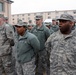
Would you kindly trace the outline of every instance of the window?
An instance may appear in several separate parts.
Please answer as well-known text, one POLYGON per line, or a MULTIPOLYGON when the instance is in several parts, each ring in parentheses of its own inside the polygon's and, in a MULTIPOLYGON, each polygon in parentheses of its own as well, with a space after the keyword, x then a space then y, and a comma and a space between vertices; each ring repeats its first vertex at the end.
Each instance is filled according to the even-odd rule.
POLYGON ((4 11, 3 10, 3 4, 4 3, 0 2, 0 12, 4 11))
POLYGON ((21 15, 24 16, 24 14, 21 15))
POLYGON ((13 18, 13 20, 14 20, 14 19, 13 18))
POLYGON ((24 18, 21 19, 24 20, 24 18))
POLYGON ((64 11, 65 14, 67 14, 67 11, 64 11))
POLYGON ((36 13, 33 14, 36 15, 36 13))
POLYGON ((76 11, 73 11, 74 14, 76 14, 76 11))
POLYGON ((48 20, 49 19, 52 17, 48 16, 48 20))
POLYGON ((30 14, 27 15, 30 16, 30 14))
POLYGON ((48 15, 50 15, 50 12, 48 12, 48 15))

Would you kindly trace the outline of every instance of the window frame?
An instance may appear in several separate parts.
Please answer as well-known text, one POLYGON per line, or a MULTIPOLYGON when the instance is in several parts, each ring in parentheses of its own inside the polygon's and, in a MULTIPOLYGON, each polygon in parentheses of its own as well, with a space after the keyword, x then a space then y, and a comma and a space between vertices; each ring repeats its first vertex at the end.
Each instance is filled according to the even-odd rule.
POLYGON ((3 12, 4 10, 4 3, 2 2, 0 2, 0 12, 3 12))

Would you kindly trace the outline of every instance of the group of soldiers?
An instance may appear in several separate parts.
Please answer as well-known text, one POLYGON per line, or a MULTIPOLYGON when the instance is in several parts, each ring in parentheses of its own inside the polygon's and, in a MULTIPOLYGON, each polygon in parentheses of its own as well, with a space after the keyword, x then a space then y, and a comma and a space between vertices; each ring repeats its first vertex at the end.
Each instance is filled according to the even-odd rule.
POLYGON ((43 16, 38 14, 38 15, 35 16, 36 25, 34 27, 30 25, 28 25, 21 21, 16 24, 13 26, 7 23, 8 18, 4 17, 1 13, 0 15, 0 75, 76 75, 76 46, 75 48, 76 42, 76 33, 75 24, 75 20, 73 16, 69 14, 61 14, 60 18, 56 19, 52 19, 52 23, 49 28, 49 26, 44 24, 43 21, 43 16))
MULTIPOLYGON (((59 30, 58 22, 59 23, 57 19, 53 18, 52 21, 53 22, 43 22, 45 26, 49 28, 50 32, 51 35, 54 31, 55 32, 59 30)), ((28 21, 27 25, 28 30, 30 33, 31 29, 36 25, 32 24, 32 20, 30 24, 30 19, 29 22, 28 21)))

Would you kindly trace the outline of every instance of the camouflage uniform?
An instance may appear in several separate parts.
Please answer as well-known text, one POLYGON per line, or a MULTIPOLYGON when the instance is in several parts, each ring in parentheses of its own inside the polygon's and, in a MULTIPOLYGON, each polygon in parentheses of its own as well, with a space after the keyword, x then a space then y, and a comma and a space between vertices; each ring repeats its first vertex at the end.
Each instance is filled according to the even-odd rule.
POLYGON ((2 75, 3 72, 5 75, 15 75, 14 72, 14 68, 12 60, 12 47, 14 44, 13 40, 13 36, 12 29, 10 28, 11 27, 5 24, 4 24, 0 26, 0 71, 1 75, 2 75))
POLYGON ((13 66, 15 71, 15 75, 17 75, 15 67, 16 61, 15 56, 16 58, 16 53, 15 46, 16 42, 15 37, 16 37, 15 33, 15 29, 14 26, 7 23, 5 24, 11 27, 12 34, 13 33, 14 45, 13 47, 12 45, 12 58, 13 66))
POLYGON ((46 46, 46 50, 50 52, 50 75, 76 75, 76 30, 74 30, 70 33, 72 34, 67 35, 64 35, 59 32, 61 31, 58 31, 55 33, 51 35, 50 36, 47 41, 45 45, 46 46))
POLYGON ((35 63, 35 58, 32 59, 32 60, 23 64, 20 64, 20 63, 16 61, 16 66, 17 74, 20 75, 35 75, 35 66, 36 68, 35 63))

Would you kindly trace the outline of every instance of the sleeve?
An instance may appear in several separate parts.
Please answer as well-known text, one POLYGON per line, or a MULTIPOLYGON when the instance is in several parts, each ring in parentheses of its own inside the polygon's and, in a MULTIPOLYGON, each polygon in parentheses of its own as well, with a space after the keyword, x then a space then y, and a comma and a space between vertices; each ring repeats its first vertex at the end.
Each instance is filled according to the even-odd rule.
POLYGON ((8 25, 4 26, 6 27, 6 35, 11 46, 14 46, 14 39, 12 26, 8 25))
POLYGON ((6 30, 7 38, 13 39, 13 31, 12 26, 8 25, 6 25, 6 30))
POLYGON ((34 49, 35 54, 37 54, 39 52, 40 48, 40 43, 36 36, 32 38, 30 42, 31 44, 31 45, 34 49))
POLYGON ((45 32, 46 37, 46 41, 50 35, 50 30, 47 28, 45 32))
POLYGON ((51 51, 51 42, 45 42, 45 48, 48 53, 52 52, 51 51))

